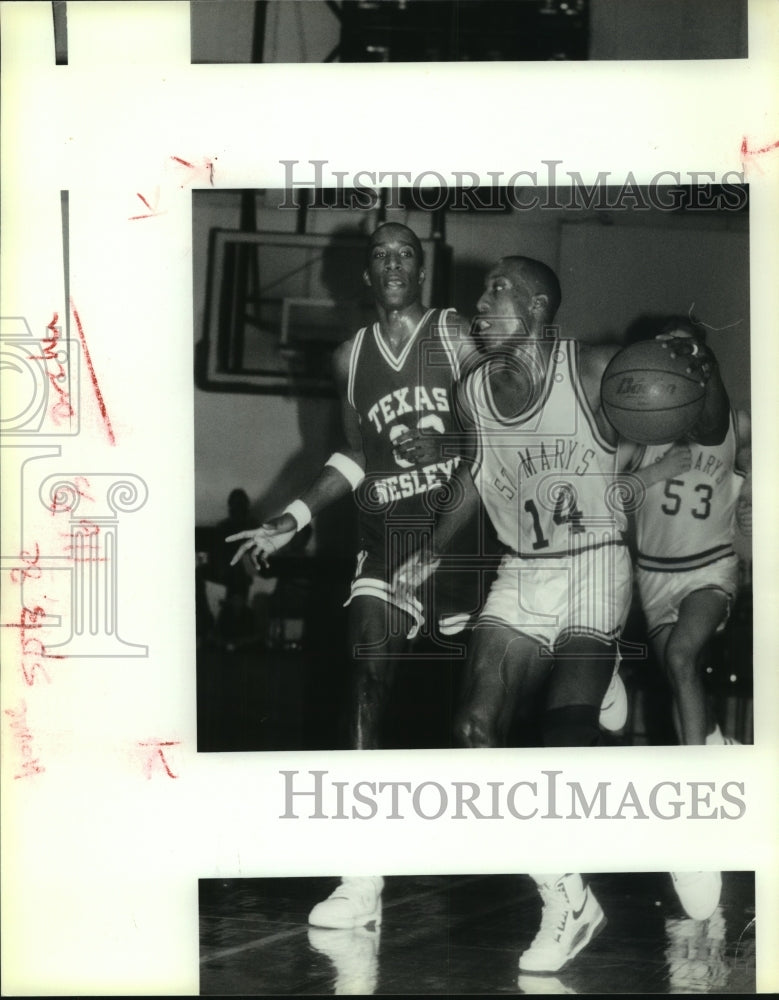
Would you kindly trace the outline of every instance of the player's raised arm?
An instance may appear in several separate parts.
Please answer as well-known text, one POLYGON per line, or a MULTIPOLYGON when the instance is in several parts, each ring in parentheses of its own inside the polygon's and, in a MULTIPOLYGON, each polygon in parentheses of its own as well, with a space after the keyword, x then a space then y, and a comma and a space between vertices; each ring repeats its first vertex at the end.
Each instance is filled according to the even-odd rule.
POLYGON ((236 563, 246 552, 250 552, 256 564, 283 547, 323 509, 357 487, 364 477, 364 458, 358 417, 348 398, 347 389, 350 359, 353 341, 347 341, 335 351, 333 360, 335 380, 341 402, 342 420, 345 442, 344 447, 330 457, 314 481, 299 498, 291 502, 281 514, 267 521, 257 529, 238 533, 229 537, 227 541, 243 540, 244 544, 235 553, 231 565, 236 563))

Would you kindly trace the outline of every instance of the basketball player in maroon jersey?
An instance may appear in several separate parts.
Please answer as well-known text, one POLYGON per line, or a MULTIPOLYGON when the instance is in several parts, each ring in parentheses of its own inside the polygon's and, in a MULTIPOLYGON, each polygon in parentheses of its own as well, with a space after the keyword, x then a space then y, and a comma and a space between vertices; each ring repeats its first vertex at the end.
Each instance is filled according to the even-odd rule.
MULTIPOLYGON (((430 535, 439 499, 459 463, 452 406, 452 387, 475 346, 469 335, 470 326, 453 310, 426 309, 421 300, 424 272, 423 249, 415 233, 403 224, 385 223, 371 235, 364 279, 374 294, 378 321, 339 347, 334 356, 335 377, 341 402, 345 447, 331 457, 307 491, 281 514, 255 530, 232 536, 245 541, 234 559, 249 551, 259 560, 281 548, 325 506, 353 490, 358 507, 360 547, 349 599, 348 636, 352 654, 351 745, 355 750, 379 747, 381 721, 393 680, 394 660, 406 651, 427 615, 437 614, 440 631, 451 635, 474 609, 474 595, 469 594, 462 608, 423 607, 416 595, 400 599, 390 584, 395 570, 430 535)), ((344 879, 332 896, 313 909, 310 920, 318 926, 344 928, 363 925, 380 918, 382 878, 372 877, 344 879)))
MULTIPOLYGON (((487 275, 485 291, 478 303, 480 335, 486 350, 467 375, 458 394, 463 421, 471 436, 473 466, 461 465, 456 474, 465 500, 460 507, 444 514, 436 526, 434 551, 414 557, 395 575, 400 595, 410 593, 436 565, 436 556, 480 496, 506 552, 479 619, 469 649, 463 705, 456 725, 459 742, 468 748, 503 744, 518 701, 535 697, 548 679, 548 693, 541 732, 547 746, 592 746, 600 742, 599 719, 601 706, 617 663, 618 637, 629 607, 633 574, 622 534, 627 521, 613 492, 619 470, 618 439, 601 408, 600 387, 603 373, 618 348, 561 339, 551 326, 561 299, 558 278, 545 264, 522 256, 500 259, 487 275)), ((578 954, 606 922, 599 904, 577 873, 534 875, 544 904, 540 932, 520 958, 521 972, 556 973, 578 954)), ((711 440, 723 436, 728 399, 709 357, 688 340, 668 340, 668 350, 685 356, 707 387, 699 434, 711 440)), ((690 880, 674 881, 683 903, 697 909, 684 896, 690 880)), ((650 468, 641 475, 646 486, 654 473, 650 468)))

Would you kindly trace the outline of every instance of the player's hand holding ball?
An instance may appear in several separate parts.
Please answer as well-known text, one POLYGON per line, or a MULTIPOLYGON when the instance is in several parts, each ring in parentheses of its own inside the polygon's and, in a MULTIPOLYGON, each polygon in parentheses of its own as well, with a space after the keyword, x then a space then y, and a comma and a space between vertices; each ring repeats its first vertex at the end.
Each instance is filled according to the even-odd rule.
POLYGON ((705 386, 712 374, 714 359, 710 351, 696 338, 684 331, 678 330, 672 333, 658 335, 655 339, 661 342, 664 349, 669 351, 671 359, 687 359, 688 365, 686 372, 699 378, 702 386, 705 386))

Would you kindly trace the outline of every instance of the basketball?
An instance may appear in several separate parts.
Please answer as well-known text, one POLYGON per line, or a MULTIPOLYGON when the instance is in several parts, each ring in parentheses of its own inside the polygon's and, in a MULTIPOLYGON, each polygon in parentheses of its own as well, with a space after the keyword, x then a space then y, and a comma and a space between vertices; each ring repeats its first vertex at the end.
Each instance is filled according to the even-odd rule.
POLYGON ((700 416, 704 404, 705 388, 696 374, 686 372, 690 362, 687 356, 671 357, 671 350, 658 340, 641 341, 624 349, 611 360, 604 373, 601 385, 601 398, 605 414, 616 431, 624 438, 642 444, 663 444, 672 442, 691 430, 700 416))

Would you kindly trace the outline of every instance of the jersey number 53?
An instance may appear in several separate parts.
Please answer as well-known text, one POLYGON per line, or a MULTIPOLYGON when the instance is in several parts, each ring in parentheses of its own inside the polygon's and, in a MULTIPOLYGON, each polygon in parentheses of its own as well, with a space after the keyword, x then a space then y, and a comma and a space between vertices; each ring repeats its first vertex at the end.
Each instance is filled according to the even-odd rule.
MULTIPOLYGON (((713 487, 707 483, 698 483, 693 490, 696 495, 694 504, 688 512, 695 518, 701 520, 707 519, 711 511, 711 501, 713 494, 713 487)), ((683 480, 671 479, 666 482, 664 495, 669 502, 661 504, 661 510, 667 515, 674 516, 678 514, 682 507, 682 495, 681 491, 687 484, 683 480)))

